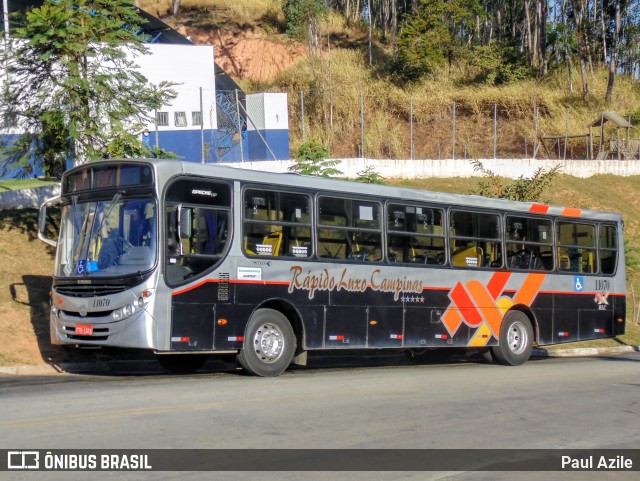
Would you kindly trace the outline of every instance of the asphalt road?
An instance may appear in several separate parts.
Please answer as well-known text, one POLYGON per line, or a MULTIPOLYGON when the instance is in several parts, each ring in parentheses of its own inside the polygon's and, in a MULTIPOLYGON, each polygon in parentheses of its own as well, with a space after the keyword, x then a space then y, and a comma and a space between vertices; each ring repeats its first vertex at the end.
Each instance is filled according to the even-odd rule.
MULTIPOLYGON (((534 360, 515 368, 476 362, 415 366, 393 358, 360 361, 342 357, 337 363, 316 359, 315 367, 291 370, 276 378, 266 379, 244 376, 230 364, 210 365, 209 371, 188 376, 124 373, 117 375, 63 375, 30 377, 0 376, 0 449, 154 449, 177 448, 367 449, 500 448, 549 449, 587 448, 592 449, 640 449, 640 352, 620 356, 534 360)), ((458 480, 527 479, 640 479, 640 471, 626 472, 498 473, 494 472, 308 473, 180 473, 127 473, 126 479, 444 479, 458 480)), ((6 473, 13 479, 87 479, 86 473, 6 473)), ((91 478, 115 479, 116 473, 92 473, 91 478)))

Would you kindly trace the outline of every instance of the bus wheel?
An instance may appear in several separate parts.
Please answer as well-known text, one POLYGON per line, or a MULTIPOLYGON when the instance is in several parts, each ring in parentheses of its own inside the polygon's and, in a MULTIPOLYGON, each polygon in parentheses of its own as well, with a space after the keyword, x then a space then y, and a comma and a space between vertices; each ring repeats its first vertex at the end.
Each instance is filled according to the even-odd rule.
POLYGON ((500 364, 515 366, 525 363, 529 358, 532 352, 533 346, 533 330, 529 319, 525 313, 516 310, 512 310, 507 313, 504 318, 500 330, 500 334, 499 345, 491 348, 494 357, 500 364))
POLYGON ((180 374, 187 374, 195 372, 205 364, 209 356, 205 354, 157 354, 156 359, 162 368, 173 373, 180 374))
POLYGON ((296 338, 288 319, 281 313, 272 309, 258 309, 251 317, 247 326, 243 348, 238 355, 238 360, 241 366, 248 372, 257 376, 268 377, 278 376, 291 364, 296 348, 296 338))

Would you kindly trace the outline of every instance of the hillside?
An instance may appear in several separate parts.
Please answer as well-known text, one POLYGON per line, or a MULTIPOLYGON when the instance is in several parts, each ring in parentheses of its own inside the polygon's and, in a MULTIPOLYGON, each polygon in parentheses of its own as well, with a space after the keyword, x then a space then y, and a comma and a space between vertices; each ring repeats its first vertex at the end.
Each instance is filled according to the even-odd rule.
MULTIPOLYGON (((49 363, 55 365, 65 361, 87 361, 107 359, 111 356, 122 359, 151 358, 150 353, 122 350, 86 350, 64 349, 50 345, 48 320, 49 294, 53 264, 53 251, 36 237, 37 212, 33 210, 0 211, 0 307, 0 330, 4 333, 0 338, 0 366, 49 363)), ((640 246, 640 176, 623 178, 603 175, 585 180, 561 175, 545 198, 553 203, 575 207, 616 211, 622 213, 625 219, 626 235, 631 245, 640 246)), ((469 193, 477 187, 479 179, 438 179, 434 178, 399 182, 404 186, 450 192, 469 193)), ((611 340, 599 341, 590 345, 640 344, 640 327, 631 325, 630 319, 627 324, 628 333, 617 341, 611 340)), ((640 301, 640 275, 636 266, 629 279, 628 317, 632 315, 632 306, 640 301)))
MULTIPOLYGON (((414 158, 451 158, 454 147, 456 157, 475 158, 494 157, 494 128, 496 156, 503 158, 531 157, 534 142, 544 136, 561 136, 559 142, 549 139, 539 145, 538 156, 586 158, 587 139, 572 136, 589 134, 589 125, 598 119, 602 111, 615 111, 627 118, 640 119, 640 84, 622 76, 617 77, 612 103, 604 104, 608 72, 596 68, 590 75, 590 98, 585 102, 580 96, 577 77, 571 92, 567 71, 553 71, 543 80, 530 79, 494 86, 474 82, 474 69, 468 64, 454 65, 451 72, 438 72, 416 83, 404 83, 390 72, 392 54, 388 39, 373 38, 372 62, 369 66, 367 32, 363 25, 348 26, 340 15, 333 13, 321 24, 318 57, 309 58, 307 43, 286 36, 281 2, 274 0, 239 0, 233 3, 214 0, 184 0, 177 16, 169 14, 171 4, 158 0, 142 0, 140 4, 189 37, 197 44, 214 44, 216 60, 247 92, 282 91, 289 93, 289 121, 292 155, 304 140, 316 140, 327 146, 334 157, 361 157, 383 158, 410 158, 412 135, 414 158)), ((605 146, 616 133, 607 124, 603 138, 605 146)), ((594 130, 595 152, 599 148, 599 129, 594 130)), ((633 138, 640 138, 640 129, 634 128, 628 133, 633 138)))

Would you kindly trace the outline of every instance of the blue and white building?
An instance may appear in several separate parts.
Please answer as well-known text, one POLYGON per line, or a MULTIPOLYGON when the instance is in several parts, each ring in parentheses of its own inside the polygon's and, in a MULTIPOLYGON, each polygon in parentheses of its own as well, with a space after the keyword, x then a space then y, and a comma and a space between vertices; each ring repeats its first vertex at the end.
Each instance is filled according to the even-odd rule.
MULTIPOLYGON (((151 122, 140 134, 145 142, 176 154, 183 160, 203 163, 270 160, 286 160, 290 159, 287 102, 287 95, 283 93, 269 93, 247 94, 215 63, 213 46, 198 46, 158 19, 141 10, 140 15, 146 20, 144 32, 150 39, 148 45, 151 55, 138 55, 135 59, 140 71, 151 83, 158 84, 162 81, 173 82, 177 96, 170 105, 166 105, 156 112, 148 112, 156 122, 151 122)), ((10 12, 40 5, 43 0, 7 0, 10 12)), ((19 135, 20 131, 2 131, 0 135, 5 140, 19 135)))

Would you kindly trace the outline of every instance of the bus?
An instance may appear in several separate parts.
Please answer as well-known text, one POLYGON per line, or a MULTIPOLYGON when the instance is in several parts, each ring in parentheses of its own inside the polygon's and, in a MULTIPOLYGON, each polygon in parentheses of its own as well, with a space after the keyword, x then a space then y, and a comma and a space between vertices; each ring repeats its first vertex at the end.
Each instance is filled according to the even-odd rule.
POLYGON ((38 236, 56 248, 51 295, 50 332, 53 345, 133 348, 151 350, 162 366, 177 373, 198 370, 211 354, 235 355, 244 370, 258 376, 278 376, 292 364, 305 365, 310 350, 391 349, 404 351, 410 359, 421 363, 446 348, 478 350, 502 364, 516 366, 528 361, 534 346, 612 337, 625 333, 626 283, 622 217, 618 214, 549 205, 434 192, 285 173, 271 173, 173 160, 136 159, 93 162, 70 169, 62 176, 60 196, 41 205, 38 236), (59 239, 46 238, 47 209, 59 207, 59 239))

